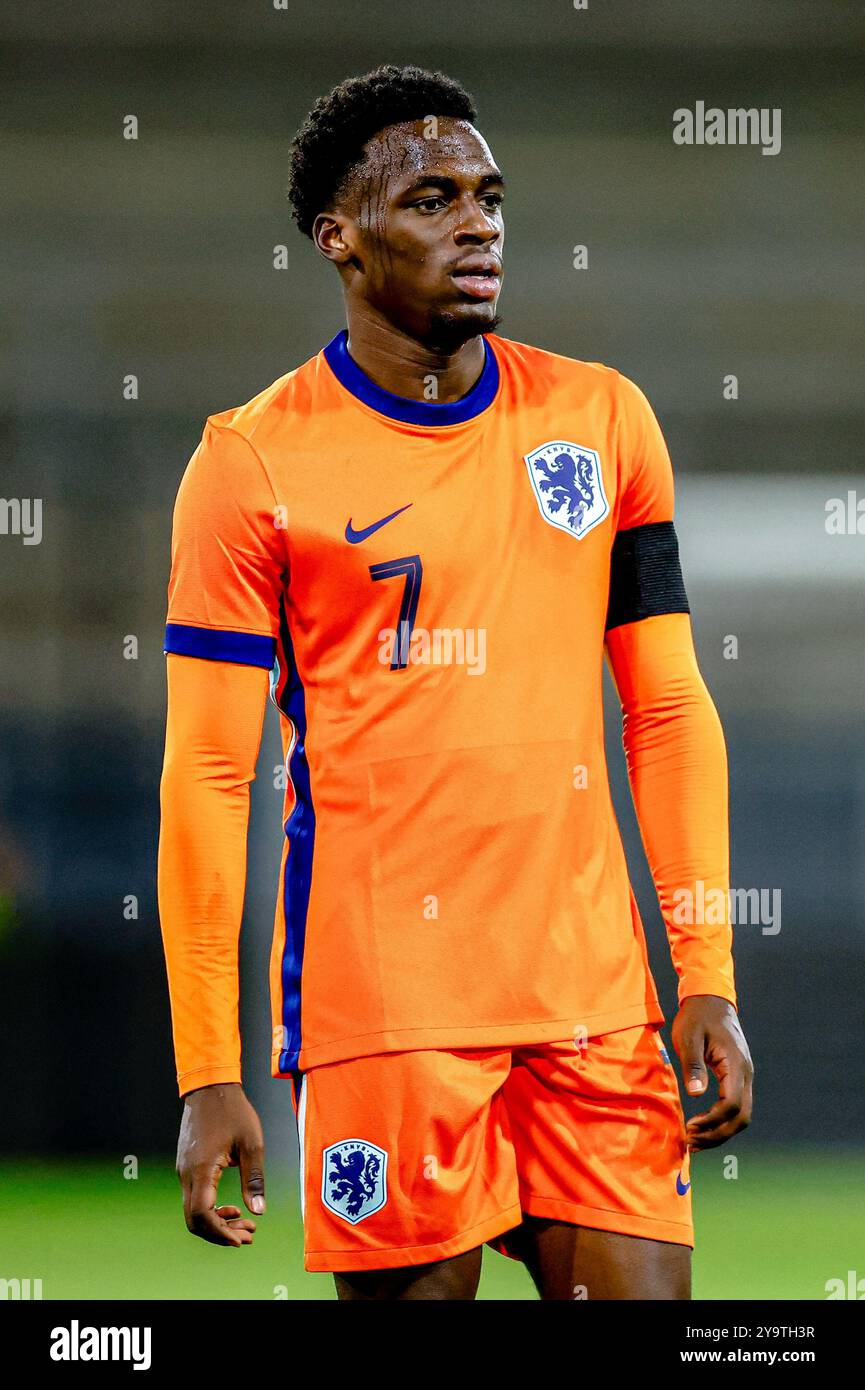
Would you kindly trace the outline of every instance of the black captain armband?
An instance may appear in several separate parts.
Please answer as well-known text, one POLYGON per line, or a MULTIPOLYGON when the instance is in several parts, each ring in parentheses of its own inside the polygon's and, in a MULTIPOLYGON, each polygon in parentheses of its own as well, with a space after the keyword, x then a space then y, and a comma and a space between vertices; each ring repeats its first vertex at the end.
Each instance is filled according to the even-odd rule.
POLYGON ((610 590, 606 626, 608 630, 655 616, 672 613, 690 612, 679 561, 678 543, 673 523, 669 521, 643 525, 618 532, 613 543, 611 558, 610 590))

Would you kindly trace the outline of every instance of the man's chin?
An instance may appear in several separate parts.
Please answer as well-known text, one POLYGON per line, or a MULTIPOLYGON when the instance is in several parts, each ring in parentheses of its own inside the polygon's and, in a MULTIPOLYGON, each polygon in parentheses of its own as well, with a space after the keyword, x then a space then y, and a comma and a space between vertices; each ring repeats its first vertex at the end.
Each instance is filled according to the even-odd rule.
POLYGON ((426 344, 436 350, 451 353, 457 350, 467 342, 480 335, 494 331, 501 321, 494 305, 487 303, 461 306, 459 310, 443 310, 433 311, 430 317, 426 344))

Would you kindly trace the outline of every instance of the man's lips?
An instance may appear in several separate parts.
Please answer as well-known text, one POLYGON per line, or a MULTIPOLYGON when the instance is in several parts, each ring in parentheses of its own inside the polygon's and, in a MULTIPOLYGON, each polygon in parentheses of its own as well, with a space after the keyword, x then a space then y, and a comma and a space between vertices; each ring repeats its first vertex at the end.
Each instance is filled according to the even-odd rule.
POLYGON ((501 280, 501 267, 497 262, 486 259, 482 261, 468 262, 451 273, 451 277, 463 292, 476 299, 487 300, 494 298, 499 292, 501 280))

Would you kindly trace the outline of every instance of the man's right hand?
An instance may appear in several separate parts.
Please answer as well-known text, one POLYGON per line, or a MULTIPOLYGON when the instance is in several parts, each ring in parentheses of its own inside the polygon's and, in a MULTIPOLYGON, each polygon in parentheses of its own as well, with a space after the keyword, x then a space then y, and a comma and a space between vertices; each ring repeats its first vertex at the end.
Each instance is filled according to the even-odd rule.
POLYGON ((241 1216, 240 1208, 232 1205, 216 1206, 218 1185, 225 1167, 239 1167, 243 1200, 247 1208, 258 1216, 264 1212, 264 1146, 262 1129, 258 1115, 246 1097, 240 1083, 210 1085, 189 1093, 184 1097, 184 1109, 179 1136, 176 1168, 182 1188, 186 1226, 191 1233, 215 1244, 237 1246, 251 1244, 257 1223, 241 1216))

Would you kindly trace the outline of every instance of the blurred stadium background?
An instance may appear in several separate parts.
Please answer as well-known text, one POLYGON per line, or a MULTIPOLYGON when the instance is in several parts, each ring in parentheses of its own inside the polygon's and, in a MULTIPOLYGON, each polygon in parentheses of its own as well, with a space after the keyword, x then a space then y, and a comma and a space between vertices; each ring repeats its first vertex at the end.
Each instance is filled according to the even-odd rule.
MULTIPOLYGON (((822 1299, 827 1279, 864 1271, 862 993, 865 947, 864 536, 826 534, 826 500, 864 492, 862 12, 858 2, 595 3, 403 5, 219 0, 71 6, 38 1, 2 9, 3 157, 0 495, 44 499, 42 544, 0 534, 0 1019, 2 1063, 0 1278, 42 1279, 44 1297, 332 1298, 330 1280, 302 1274, 288 1088, 269 1080, 266 967, 279 845, 276 724, 269 722, 254 794, 242 967, 246 1086, 264 1118, 270 1158, 270 1210, 254 1248, 239 1257, 192 1242, 183 1229, 172 1169, 178 1114, 154 887, 165 679, 162 646, 171 503, 206 415, 241 401, 316 351, 342 324, 337 279, 291 226, 284 197, 287 143, 315 97, 349 74, 389 60, 444 68, 476 94, 483 129, 510 182, 503 335, 617 366, 643 386, 661 419, 679 476, 679 533, 704 672, 725 723, 732 767, 733 885, 782 892, 781 931, 743 924, 736 935, 742 1018, 757 1061, 756 1123, 736 1145, 738 1178, 727 1177, 725 1150, 702 1156, 696 1166, 697 1297, 822 1299), (675 147, 671 113, 695 104, 781 108, 783 149, 675 147), (121 138, 125 115, 139 117, 138 141, 121 138), (572 268, 574 245, 589 246, 589 269, 572 268), (139 377, 139 400, 123 400, 123 377, 139 377), (739 400, 722 398, 727 373, 739 376, 739 400), (288 268, 274 270, 274 248, 284 243, 288 268), (138 638, 138 659, 123 658, 128 635, 138 638)), ((613 782, 665 1006, 673 1003, 671 970, 627 795, 614 701, 607 724, 613 782)), ((481 1295, 522 1300, 533 1295, 522 1269, 489 1253, 481 1295)))

